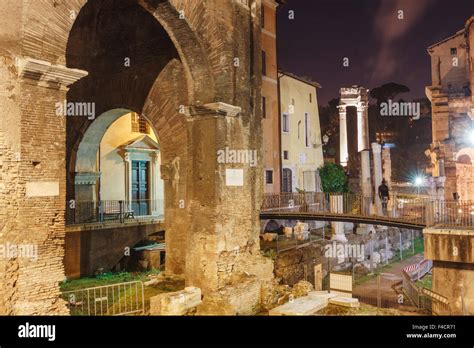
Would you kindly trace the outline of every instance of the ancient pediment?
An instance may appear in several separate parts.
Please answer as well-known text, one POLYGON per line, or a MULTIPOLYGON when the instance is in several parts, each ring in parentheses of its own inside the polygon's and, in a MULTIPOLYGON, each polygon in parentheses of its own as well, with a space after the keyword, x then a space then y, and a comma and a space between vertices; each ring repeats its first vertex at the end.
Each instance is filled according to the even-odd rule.
POLYGON ((122 145, 121 148, 126 151, 157 151, 160 149, 159 144, 150 137, 148 135, 144 135, 136 138, 122 145))

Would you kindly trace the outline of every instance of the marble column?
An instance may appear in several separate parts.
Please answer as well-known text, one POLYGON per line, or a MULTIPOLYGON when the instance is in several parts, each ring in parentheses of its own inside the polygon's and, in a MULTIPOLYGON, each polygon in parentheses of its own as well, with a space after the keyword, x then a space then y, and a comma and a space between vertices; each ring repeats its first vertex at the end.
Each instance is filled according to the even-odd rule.
POLYGON ((370 150, 364 150, 360 152, 361 160, 361 179, 362 195, 364 199, 364 211, 365 208, 366 199, 369 207, 372 195, 371 179, 370 156, 370 150))
POLYGON ((370 149, 369 144, 368 118, 368 109, 366 103, 359 103, 357 106, 357 115, 358 137, 358 152, 370 149))
POLYGON ((386 181, 388 186, 391 187, 392 168, 391 165, 391 158, 390 147, 383 147, 382 152, 383 168, 384 178, 386 181))
POLYGON ((380 198, 378 194, 378 189, 382 182, 382 176, 381 145, 376 142, 372 143, 372 147, 374 166, 374 182, 375 202, 375 206, 377 215, 383 215, 382 207, 380 198))
POLYGON ((346 107, 345 105, 341 105, 337 108, 339 108, 339 123, 340 127, 339 131, 340 141, 340 164, 345 167, 347 166, 348 162, 348 153, 347 130, 346 107))
MULTIPOLYGON (((331 239, 332 240, 343 242, 347 242, 347 238, 345 236, 344 232, 344 228, 345 222, 332 222, 331 224, 333 229, 333 233, 331 239)), ((343 201, 343 194, 339 195, 330 195, 330 212, 332 213, 343 214, 344 210, 343 201)))

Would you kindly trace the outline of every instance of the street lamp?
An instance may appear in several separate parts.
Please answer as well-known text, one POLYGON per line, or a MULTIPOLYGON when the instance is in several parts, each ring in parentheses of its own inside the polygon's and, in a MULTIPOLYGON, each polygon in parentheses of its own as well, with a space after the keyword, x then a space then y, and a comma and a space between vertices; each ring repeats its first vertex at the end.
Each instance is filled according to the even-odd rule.
POLYGON ((424 181, 424 178, 420 176, 416 176, 414 182, 415 186, 419 187, 423 185, 424 181))
POLYGON ((420 187, 423 186, 424 182, 425 182, 425 178, 421 175, 416 175, 414 179, 414 185, 416 188, 416 193, 419 194, 420 192, 420 187))
POLYGON ((471 129, 468 133, 468 139, 471 144, 474 144, 474 129, 471 129))
POLYGON ((323 141, 324 146, 325 144, 326 146, 329 140, 329 136, 326 134, 325 133, 322 139, 323 141))

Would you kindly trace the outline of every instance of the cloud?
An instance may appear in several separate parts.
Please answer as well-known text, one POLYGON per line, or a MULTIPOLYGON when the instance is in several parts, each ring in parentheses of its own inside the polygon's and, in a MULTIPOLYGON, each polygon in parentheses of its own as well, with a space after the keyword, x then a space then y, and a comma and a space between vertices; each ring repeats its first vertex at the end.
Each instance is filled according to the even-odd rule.
POLYGON ((375 65, 372 67, 373 71, 371 81, 386 79, 396 72, 398 67, 399 57, 401 53, 395 49, 395 43, 406 36, 417 22, 423 15, 426 9, 432 4, 432 0, 382 0, 374 18, 373 27, 373 33, 379 44, 380 49, 375 60, 375 65), (399 19, 399 11, 403 11, 403 19, 399 19))

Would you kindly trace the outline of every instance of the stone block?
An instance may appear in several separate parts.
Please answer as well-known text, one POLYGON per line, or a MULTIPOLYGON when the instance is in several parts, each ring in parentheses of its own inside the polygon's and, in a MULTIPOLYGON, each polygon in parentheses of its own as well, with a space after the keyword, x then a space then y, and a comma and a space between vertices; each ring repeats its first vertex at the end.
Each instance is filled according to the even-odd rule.
POLYGON ((263 238, 264 241, 268 241, 270 242, 277 239, 278 238, 278 234, 276 233, 264 233, 263 238))
POLYGON ((358 308, 360 304, 359 305, 359 301, 357 298, 339 297, 340 296, 329 299, 329 303, 335 305, 352 308, 358 308))
POLYGON ((201 304, 201 289, 194 287, 188 287, 183 290, 175 292, 161 294, 150 298, 150 315, 172 315, 181 316, 187 314, 192 309, 201 304))
POLYGON ((300 316, 311 315, 326 307, 328 303, 326 299, 322 297, 306 296, 288 302, 281 306, 276 307, 270 310, 269 313, 270 316, 300 316))
POLYGON ((198 306, 196 314, 199 315, 252 315, 257 313, 261 307, 261 281, 255 276, 249 276, 245 279, 241 279, 238 283, 234 284, 228 285, 214 292, 206 293, 203 298, 203 302, 198 306))
POLYGON ((283 231, 285 236, 287 237, 291 237, 293 234, 293 229, 290 227, 284 227, 283 231))

